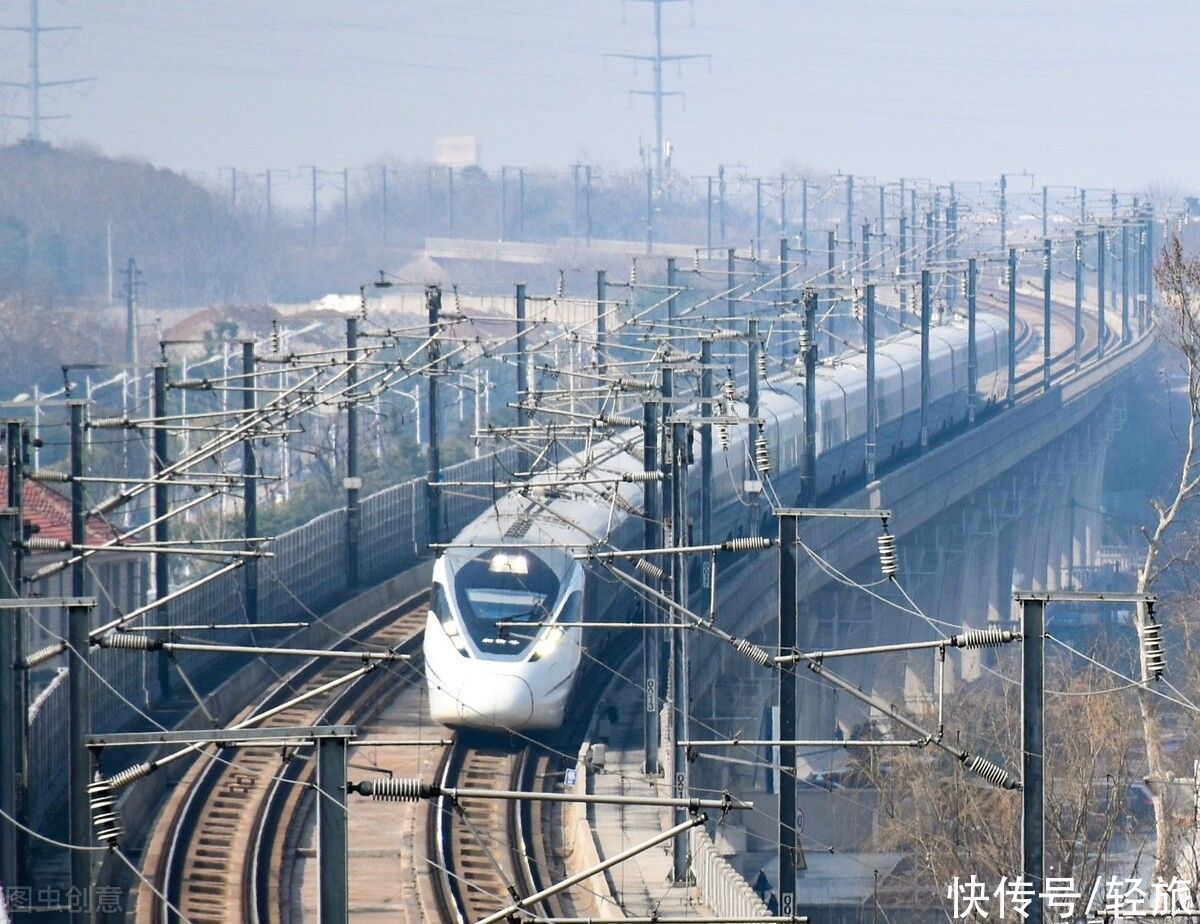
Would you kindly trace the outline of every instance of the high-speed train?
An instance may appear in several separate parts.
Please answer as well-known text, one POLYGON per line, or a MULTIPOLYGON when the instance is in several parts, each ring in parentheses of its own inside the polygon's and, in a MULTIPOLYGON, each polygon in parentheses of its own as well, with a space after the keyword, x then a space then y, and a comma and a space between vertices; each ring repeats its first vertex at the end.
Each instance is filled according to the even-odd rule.
MULTIPOLYGON (((570 457, 501 498, 457 535, 436 560, 424 644, 425 668, 432 718, 448 726, 482 729, 553 729, 561 724, 583 653, 583 622, 628 620, 635 611, 633 592, 602 565, 586 558, 586 551, 642 548, 642 484, 620 480, 625 473, 642 472, 641 429, 628 429, 570 457)), ((865 356, 849 353, 817 365, 816 478, 818 495, 847 485, 863 477, 866 422, 865 356)), ((907 332, 879 344, 876 351, 877 395, 877 460, 881 466, 918 444, 920 432, 920 338, 907 332)), ((798 498, 804 407, 802 369, 771 377, 760 389, 759 413, 769 448, 771 486, 785 504, 798 498)), ((745 493, 746 482, 757 479, 747 426, 729 427, 727 449, 714 437, 714 469, 712 483, 713 541, 759 533, 764 509, 745 493)), ((967 415, 968 335, 965 321, 957 319, 933 328, 930 334, 930 436, 962 422, 967 415)), ((982 313, 977 316, 977 393, 981 409, 996 401, 1007 380, 1007 323, 1002 317, 982 313)), ((741 400, 726 404, 726 413, 747 417, 748 406, 741 400)), ((691 476, 688 484, 697 489, 699 477, 691 476)))

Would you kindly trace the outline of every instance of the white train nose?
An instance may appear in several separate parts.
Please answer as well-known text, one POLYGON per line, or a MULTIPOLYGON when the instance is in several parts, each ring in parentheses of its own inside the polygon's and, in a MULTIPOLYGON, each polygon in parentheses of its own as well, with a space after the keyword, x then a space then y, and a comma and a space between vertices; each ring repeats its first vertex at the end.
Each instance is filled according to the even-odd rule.
POLYGON ((533 696, 529 685, 521 678, 509 675, 490 675, 482 671, 476 676, 465 680, 459 688, 457 697, 459 717, 474 726, 485 725, 497 728, 520 728, 530 721, 533 714, 533 696))

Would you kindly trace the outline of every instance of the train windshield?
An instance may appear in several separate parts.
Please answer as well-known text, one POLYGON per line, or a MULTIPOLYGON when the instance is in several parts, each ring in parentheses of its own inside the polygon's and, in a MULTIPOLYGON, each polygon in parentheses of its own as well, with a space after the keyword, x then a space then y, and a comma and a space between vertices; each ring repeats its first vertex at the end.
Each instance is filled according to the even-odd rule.
POLYGON ((491 550, 465 563, 455 574, 456 601, 467 633, 482 652, 499 655, 520 656, 529 648, 538 633, 538 624, 548 621, 552 616, 561 591, 561 582, 552 570, 535 555, 491 550), (530 629, 523 629, 521 624, 530 624, 530 629))

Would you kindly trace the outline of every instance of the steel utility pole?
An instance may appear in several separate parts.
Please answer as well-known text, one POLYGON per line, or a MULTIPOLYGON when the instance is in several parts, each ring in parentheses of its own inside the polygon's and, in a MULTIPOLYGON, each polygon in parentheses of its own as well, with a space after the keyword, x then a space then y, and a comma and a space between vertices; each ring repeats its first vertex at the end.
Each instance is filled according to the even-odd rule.
POLYGON ((756 203, 756 210, 755 231, 754 250, 756 259, 762 259, 763 253, 763 211, 762 188, 762 177, 755 177, 756 203))
POLYGON ((592 165, 585 165, 585 244, 590 247, 592 236, 592 210, 591 206, 592 188, 592 165))
MULTIPOLYGON (((4 662, 13 668, 10 685, 0 683, 0 698, 6 702, 14 736, 0 739, 11 742, 0 759, 12 760, 13 801, 3 807, 20 822, 27 817, 29 782, 27 762, 28 745, 27 726, 29 696, 27 671, 16 669, 25 659, 25 642, 23 629, 25 610, 15 610, 2 615, 11 631, 7 652, 12 656, 4 662)), ((23 486, 25 467, 28 461, 28 432, 21 421, 11 420, 6 423, 5 459, 7 471, 7 490, 3 505, 10 510, 15 518, 11 538, 14 543, 7 568, 8 585, 0 590, 0 596, 20 596, 22 592, 24 567, 24 516, 23 486)), ((12 832, 15 851, 15 875, 3 881, 21 882, 27 880, 28 835, 14 826, 3 825, 12 832)), ((8 875, 7 868, 0 868, 0 876, 8 875)), ((0 547, 0 562, 4 550, 0 547)))
POLYGON ((801 229, 801 245, 804 256, 804 261, 807 266, 809 248, 808 241, 809 219, 809 185, 807 176, 803 176, 801 180, 802 186, 802 206, 801 229))
POLYGON ((812 505, 816 499, 816 368, 818 357, 818 349, 816 333, 816 320, 818 296, 815 289, 807 288, 804 293, 804 326, 807 342, 804 354, 804 396, 805 412, 803 436, 804 440, 803 454, 801 460, 801 504, 812 505))
POLYGON ((518 240, 522 242, 525 240, 525 191, 526 187, 525 174, 525 169, 521 166, 518 171, 518 240))
MULTIPOLYGON (((156 363, 153 368, 153 394, 152 415, 155 419, 152 440, 152 473, 155 480, 152 495, 152 506, 155 523, 153 530, 154 543, 161 549, 169 542, 169 486, 163 472, 169 465, 168 428, 166 398, 168 368, 166 363, 156 363)), ((153 556, 154 578, 154 592, 157 600, 169 595, 169 557, 165 552, 156 551, 153 556)), ((157 671, 160 697, 165 700, 170 696, 170 670, 171 662, 169 653, 161 651, 157 660, 157 671)), ((160 624, 171 625, 169 605, 164 605, 155 612, 160 624)), ((82 591, 77 591, 76 596, 82 595, 82 591)))
POLYGON ((877 434, 875 313, 876 285, 870 282, 866 286, 865 301, 864 331, 866 352, 866 425, 865 448, 865 475, 868 484, 876 480, 876 444, 877 434))
POLYGON ((663 85, 663 64, 667 62, 678 62, 709 57, 701 54, 665 54, 663 50, 662 27, 662 8, 665 3, 678 2, 680 0, 639 0, 653 4, 654 54, 611 54, 607 56, 651 63, 653 76, 653 86, 651 90, 636 89, 629 92, 635 95, 652 96, 654 101, 655 134, 654 159, 654 178, 661 183, 666 159, 663 122, 663 101, 666 96, 682 96, 680 91, 665 91, 663 85))
MULTIPOLYGON (((358 404, 357 400, 358 368, 358 318, 351 317, 346 319, 347 389, 347 404, 346 475, 344 483, 346 494, 346 561, 348 589, 353 592, 359 588, 361 576, 360 559, 360 502, 361 480, 358 469, 358 404)), ((438 541, 435 532, 431 532, 431 542, 438 541)), ((429 371, 430 381, 435 377, 432 367, 429 371)), ((430 420, 434 418, 431 405, 430 420)), ((431 333, 431 344, 435 342, 431 333)))
POLYGON ((134 258, 130 256, 128 260, 125 275, 126 329, 125 330, 125 362, 131 374, 138 361, 137 336, 137 324, 138 292, 141 275, 134 258))
MULTIPOLYGON (((248 438, 243 441, 243 500, 244 536, 247 540, 258 537, 257 494, 257 456, 254 439, 248 438)), ((256 363, 253 339, 242 342, 242 404, 248 419, 256 406, 255 375, 256 363)), ((248 623, 256 623, 259 617, 258 560, 252 557, 245 561, 243 568, 245 615, 248 623)), ((246 542, 246 551, 252 550, 252 543, 246 542)))
POLYGON ((864 285, 869 281, 871 272, 869 267, 870 263, 870 222, 864 222, 862 226, 861 249, 861 277, 864 285))
POLYGON ((921 452, 925 452, 929 445, 930 377, 930 334, 931 312, 931 273, 927 268, 921 271, 920 363, 920 426, 919 439, 921 452))
POLYGON ((1147 205, 1146 236, 1147 263, 1146 284, 1146 294, 1148 318, 1153 317, 1155 297, 1155 282, 1154 278, 1155 256, 1155 230, 1154 209, 1153 205, 1147 205))
MULTIPOLYGON (((429 285, 426 290, 428 321, 427 369, 428 433, 429 441, 427 449, 427 494, 429 506, 427 532, 431 543, 441 542, 441 491, 436 486, 441 477, 440 452, 440 419, 439 400, 440 342, 439 338, 441 301, 442 293, 439 285, 429 285)), ((526 390, 523 383, 524 363, 524 285, 518 285, 518 406, 524 403, 526 390)), ((519 418, 525 413, 518 410, 519 418)))
POLYGON ((787 180, 786 175, 781 174, 779 180, 779 200, 780 212, 779 227, 780 235, 784 237, 788 236, 787 192, 787 180))
POLYGON ((1014 405, 1016 398, 1016 300, 1017 278, 1017 252, 1015 247, 1009 247, 1008 252, 1007 270, 1008 318, 1008 358, 1006 403, 1010 406, 1014 405))
POLYGON ((977 412, 978 390, 977 384, 978 372, 978 358, 976 324, 977 320, 977 284, 978 278, 976 258, 971 256, 968 260, 967 275, 968 330, 968 357, 967 376, 968 404, 967 419, 969 424, 974 424, 977 412))
POLYGON ((1030 884, 1035 899, 1028 909, 1030 924, 1043 924, 1044 908, 1041 896, 1044 877, 1044 698, 1045 599, 1026 598, 1020 600, 1022 623, 1022 801, 1022 881, 1030 884))
MULTIPOLYGON (((516 365, 516 380, 517 422, 519 433, 519 471, 528 473, 532 458, 524 445, 530 435, 524 432, 529 425, 530 417, 526 403, 528 396, 527 337, 526 326, 526 285, 519 282, 516 286, 515 331, 516 365)), ((440 289, 437 296, 440 302, 440 289)))
MULTIPOLYGON (((680 629, 671 632, 672 746, 672 766, 674 777, 674 797, 681 800, 686 799, 689 792, 689 766, 685 751, 678 743, 689 738, 688 721, 689 686, 688 665, 688 632, 684 631, 683 618, 678 612, 672 612, 672 622, 680 623, 680 629)), ((676 421, 672 426, 672 539, 675 546, 690 544, 688 533, 688 467, 691 454, 689 424, 676 421)), ((675 553, 671 558, 673 577, 673 599, 678 606, 687 607, 689 598, 689 573, 687 556, 675 553)), ((689 834, 683 832, 673 840, 673 872, 675 883, 687 883, 689 874, 689 834)), ((678 825, 686 821, 687 809, 679 803, 673 810, 673 824, 678 825)))
MULTIPOLYGON (((725 300, 727 321, 732 322, 735 316, 736 299, 734 293, 736 282, 736 252, 735 248, 729 248, 727 252, 726 271, 726 293, 725 300)), ((728 342, 725 348, 725 362, 730 365, 734 362, 735 350, 732 342, 728 342)))
MULTIPOLYGON (((91 770, 91 758, 85 743, 91 719, 90 678, 87 663, 89 651, 90 608, 72 604, 68 609, 68 796, 69 816, 68 839, 71 844, 90 847, 93 843, 88 792, 91 770)), ((69 458, 71 481, 71 542, 74 547, 86 544, 86 524, 84 486, 84 402, 72 399, 69 403, 70 427, 69 458)), ((91 851, 71 850, 69 860, 71 885, 86 906, 90 905, 91 883, 91 851)), ((72 596, 77 600, 84 596, 87 583, 87 561, 77 554, 71 569, 72 596)), ((72 915, 76 920, 85 921, 92 919, 89 911, 72 915)))
POLYGON ((667 257, 666 272, 668 294, 666 300, 667 337, 670 338, 674 331, 675 325, 675 319, 678 312, 678 294, 680 289, 677 276, 677 262, 675 257, 667 257))
POLYGON ((1121 315, 1122 319, 1121 338, 1122 344, 1127 343, 1131 340, 1130 319, 1130 285, 1129 262, 1129 227, 1127 222, 1121 221, 1121 315))
POLYGON ((1000 246, 1002 252, 1007 248, 1007 176, 1001 173, 1000 180, 999 192, 1000 246))
POLYGON ((726 243, 726 194, 725 165, 719 165, 717 174, 719 203, 718 211, 719 233, 720 242, 723 247, 726 243))
MULTIPOLYGON (((0 810, 11 819, 18 819, 18 777, 21 772, 19 760, 23 750, 18 743, 24 736, 24 717, 19 715, 17 707, 21 700, 17 676, 19 659, 17 638, 23 629, 20 611, 16 609, 0 609, 0 740, 5 744, 0 749, 0 810)), ((0 599, 21 596, 17 564, 18 544, 21 539, 22 525, 19 511, 9 503, 0 510, 0 599)), ((0 883, 18 883, 18 828, 8 820, 0 818, 0 883)), ((7 450, 11 457, 13 425, 11 421, 7 428, 8 443, 7 450)))
MULTIPOLYGON (((669 420, 672 412, 674 392, 674 369, 665 362, 661 367, 660 390, 660 405, 657 423, 659 428, 658 445, 658 458, 660 478, 659 497, 660 524, 658 530, 659 547, 667 547, 676 544, 674 516, 674 507, 667 507, 674 502, 673 483, 674 461, 670 446, 672 432, 669 420)), ((670 682, 673 647, 672 633, 657 629, 652 631, 657 651, 655 657, 656 680, 654 689, 659 692, 664 701, 670 701, 670 682)), ((670 579, 672 575, 673 560, 680 556, 671 556, 672 560, 664 569, 661 556, 656 563, 670 579)), ((660 773, 665 770, 656 755, 656 762, 660 773)), ((664 754, 672 753, 668 747, 663 747, 664 754)), ((657 726, 654 733, 657 741, 659 732, 657 726)), ((655 712, 656 726, 659 713, 655 712)))
POLYGON ((744 455, 747 466, 747 481, 751 481, 751 474, 756 481, 761 481, 761 475, 757 470, 755 447, 758 432, 758 424, 755 419, 759 412, 759 352, 761 348, 757 318, 751 317, 747 321, 748 371, 748 415, 750 419, 747 425, 747 441, 744 455))
POLYGON ((1052 245, 1050 238, 1045 238, 1043 244, 1043 327, 1043 391, 1049 391, 1051 384, 1051 325, 1052 245))
POLYGON ((706 256, 710 259, 713 255, 713 176, 706 176, 706 256))
MULTIPOLYGON (((645 692, 643 732, 643 768, 647 775, 659 774, 658 753, 658 702, 657 675, 658 632, 646 629, 643 642, 643 681, 645 692)), ((643 483, 643 546, 648 549, 661 547, 658 494, 660 489, 656 482, 647 481, 643 483)), ((658 406, 653 400, 643 403, 643 472, 658 473, 658 406)), ((643 621, 648 624, 657 621, 657 604, 647 595, 643 595, 642 606, 643 621)))
POLYGON ((597 297, 596 320, 596 339, 595 352, 597 375, 602 378, 607 375, 607 353, 608 349, 607 322, 608 303, 607 298, 607 282, 606 271, 602 269, 597 271, 596 284, 597 297))
MULTIPOLYGON (((777 794, 778 826, 778 879, 779 913, 787 917, 794 913, 797 863, 796 756, 797 688, 796 664, 779 664, 778 668, 779 738, 779 782, 777 794)), ((778 517, 779 567, 778 652, 781 656, 796 653, 798 621, 797 564, 798 515, 790 512, 779 512, 778 517)))
POLYGON ((887 234, 886 233, 886 185, 881 182, 878 188, 879 205, 878 212, 879 218, 878 231, 878 235, 880 243, 881 261, 881 271, 885 268, 884 264, 885 256, 887 234))
POLYGON ((500 172, 500 200, 499 233, 498 237, 500 241, 506 240, 507 230, 507 221, 508 207, 507 203, 508 195, 507 167, 501 165, 500 172))
MULTIPOLYGON (((899 243, 898 266, 899 300, 899 310, 902 321, 908 302, 907 282, 908 262, 907 243, 908 217, 902 212, 899 219, 899 243)), ((903 195, 901 201, 903 206, 903 195)))
POLYGON ((1084 254, 1083 230, 1076 230, 1074 238, 1074 370, 1078 372, 1081 365, 1081 355, 1083 338, 1082 305, 1083 300, 1084 254))
POLYGON ((788 341, 785 335, 788 324, 784 321, 782 316, 786 312, 789 301, 790 290, 789 271, 789 244, 787 236, 781 236, 779 242, 779 288, 778 293, 780 318, 779 327, 780 358, 786 367, 788 360, 788 341))
MULTIPOLYGON (((947 263, 952 267, 957 263, 958 253, 958 202, 953 183, 950 183, 950 201, 946 211, 946 244, 945 253, 947 263)), ((956 292, 952 283, 949 287, 949 304, 952 309, 956 304, 956 292)))
POLYGON ((1106 235, 1104 227, 1100 227, 1097 231, 1097 264, 1096 268, 1097 282, 1097 308, 1098 312, 1097 329, 1098 336, 1097 353, 1097 359, 1101 360, 1105 357, 1106 324, 1106 284, 1105 280, 1106 264, 1106 235))
POLYGON ((853 175, 847 175, 846 180, 846 241, 849 252, 853 254, 854 203, 854 179, 853 175))
MULTIPOLYGON (((714 411, 713 396, 712 339, 704 336, 700 342, 701 382, 701 412, 704 419, 700 432, 701 446, 701 544, 708 544, 712 542, 712 487, 713 465, 712 427, 710 420, 714 411)), ((703 585, 706 589, 711 586, 711 571, 706 562, 703 585)))
POLYGON ((1146 295, 1147 289, 1147 275, 1150 269, 1146 246, 1147 240, 1146 230, 1148 222, 1135 207, 1135 215, 1137 219, 1138 284, 1137 297, 1139 324, 1139 333, 1143 333, 1148 320, 1146 295))
POLYGON ((833 310, 836 299, 836 290, 835 286, 836 274, 836 253, 837 239, 835 230, 829 230, 827 236, 827 294, 825 311, 827 316, 827 330, 830 346, 830 355, 835 354, 834 339, 835 324, 833 314, 833 310))
POLYGON ((334 727, 331 734, 315 735, 318 790, 318 823, 319 919, 322 924, 348 924, 348 823, 346 774, 348 741, 354 730, 334 727))

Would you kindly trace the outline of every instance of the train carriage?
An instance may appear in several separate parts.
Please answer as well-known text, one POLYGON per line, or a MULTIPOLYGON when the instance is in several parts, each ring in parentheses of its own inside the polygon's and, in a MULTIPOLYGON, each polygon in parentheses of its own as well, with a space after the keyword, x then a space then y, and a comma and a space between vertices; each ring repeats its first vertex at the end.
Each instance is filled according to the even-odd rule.
MULTIPOLYGON (((502 497, 461 532, 437 558, 425 637, 425 668, 432 718, 448 726, 487 729, 552 729, 561 724, 583 654, 583 623, 631 615, 635 595, 597 565, 575 556, 587 550, 634 549, 642 546, 642 486, 620 478, 642 470, 640 429, 628 429, 566 459, 502 497)), ((865 357, 850 352, 818 366, 816 404, 817 492, 823 495, 859 482, 864 472, 866 417, 865 357)), ((919 442, 921 422, 920 335, 906 333, 880 343, 876 351, 877 463, 882 467, 911 451, 919 442)), ((790 499, 798 495, 805 389, 791 369, 764 382, 758 402, 773 465, 769 478, 778 497, 790 499)), ((965 321, 957 318, 930 331, 928 425, 931 438, 962 423, 967 414, 968 336, 965 321)), ((743 502, 746 485, 756 479, 747 425, 730 427, 728 449, 714 448, 713 507, 714 541, 755 533, 761 528, 761 508, 743 502)), ((977 315, 977 392, 981 406, 999 399, 1006 380, 1008 331, 1005 319, 989 314, 977 315)), ((747 416, 747 405, 739 402, 734 413, 747 416)))

